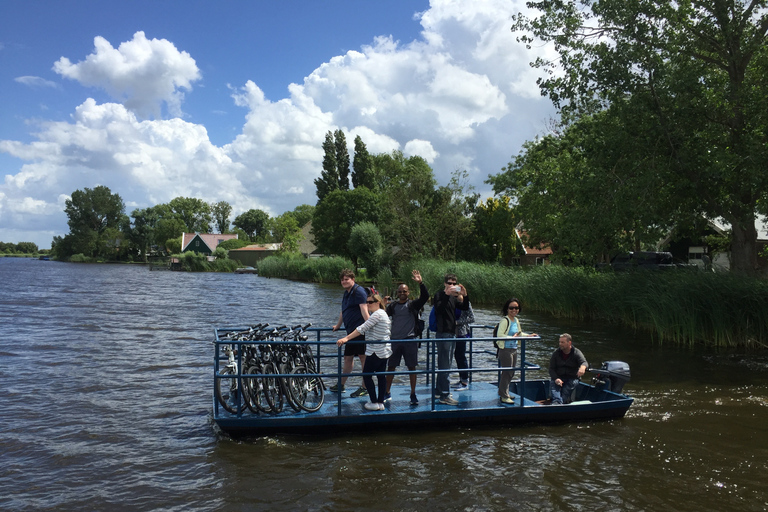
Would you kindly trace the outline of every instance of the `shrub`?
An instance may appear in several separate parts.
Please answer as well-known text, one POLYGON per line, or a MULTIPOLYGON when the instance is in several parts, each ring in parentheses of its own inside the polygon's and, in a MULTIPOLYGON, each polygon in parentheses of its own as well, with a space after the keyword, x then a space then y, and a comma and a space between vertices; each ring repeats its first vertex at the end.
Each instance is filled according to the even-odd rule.
POLYGON ((374 224, 370 222, 361 222, 353 227, 351 231, 348 246, 350 252, 358 261, 359 265, 368 269, 371 273, 375 273, 378 269, 382 258, 382 239, 378 227, 374 224))

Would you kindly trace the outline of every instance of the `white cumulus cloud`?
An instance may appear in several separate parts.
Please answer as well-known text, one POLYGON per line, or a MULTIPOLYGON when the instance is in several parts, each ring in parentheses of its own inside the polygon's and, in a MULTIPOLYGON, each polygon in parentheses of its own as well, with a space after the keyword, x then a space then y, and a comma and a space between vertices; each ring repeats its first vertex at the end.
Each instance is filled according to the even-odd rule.
POLYGON ((116 100, 124 104, 126 108, 145 118, 152 116, 160 117, 162 102, 166 104, 170 115, 181 116, 181 103, 184 97, 180 89, 190 90, 193 82, 202 77, 194 59, 186 52, 178 50, 173 43, 164 39, 147 39, 143 31, 135 32, 132 40, 120 44, 118 48, 114 48, 105 38, 98 36, 94 38, 94 52, 83 61, 74 64, 66 57, 61 57, 53 66, 54 71, 67 78, 75 80, 86 86, 98 87, 104 89, 116 100))
POLYGON ((165 39, 148 39, 141 31, 115 49, 105 38, 95 37, 95 51, 76 64, 64 56, 53 65, 56 72, 85 86, 105 89, 116 101, 100 104, 88 97, 75 108, 69 121, 37 122, 33 142, 0 140, 0 151, 24 162, 18 169, 6 174, 0 189, 0 224, 45 235, 67 233, 62 201, 75 190, 102 184, 121 195, 126 204, 142 208, 181 196, 193 196, 208 201, 229 201, 235 215, 250 208, 260 208, 275 216, 302 203, 316 203, 314 180, 320 175, 323 155, 321 145, 327 132, 341 128, 346 134, 351 153, 355 136, 361 137, 372 154, 397 150, 424 157, 434 169, 438 183, 446 184, 456 169, 468 170, 471 183, 482 191, 484 178, 503 167, 527 140, 542 132, 553 109, 540 95, 528 63, 536 57, 524 51, 510 31, 511 16, 525 7, 521 0, 486 0, 482 1, 432 0, 429 9, 418 17, 423 28, 420 39, 402 42, 383 35, 317 66, 301 83, 289 84, 285 98, 268 101, 255 79, 230 87, 233 103, 246 111, 244 124, 232 141, 219 147, 211 142, 206 127, 179 119, 184 94, 201 75, 194 58, 165 39), (170 119, 161 118, 162 106, 166 104, 170 119))

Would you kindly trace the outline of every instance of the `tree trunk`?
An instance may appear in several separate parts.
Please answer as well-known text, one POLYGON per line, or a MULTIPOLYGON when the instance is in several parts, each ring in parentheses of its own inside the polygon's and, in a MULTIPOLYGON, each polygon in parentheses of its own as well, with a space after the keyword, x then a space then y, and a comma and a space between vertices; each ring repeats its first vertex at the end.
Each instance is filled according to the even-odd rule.
POLYGON ((741 222, 737 220, 731 220, 732 233, 731 250, 731 270, 746 273, 755 273, 757 269, 757 246, 756 242, 757 236, 754 219, 749 222, 741 222))

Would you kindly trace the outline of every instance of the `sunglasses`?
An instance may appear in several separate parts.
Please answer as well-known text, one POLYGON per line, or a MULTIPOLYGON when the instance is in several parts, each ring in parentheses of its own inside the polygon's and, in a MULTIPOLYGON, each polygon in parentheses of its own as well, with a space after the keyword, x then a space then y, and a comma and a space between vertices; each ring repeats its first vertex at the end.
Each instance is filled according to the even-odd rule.
POLYGON ((508 310, 518 310, 521 309, 517 306, 510 306, 509 305, 508 310))
POLYGON ((445 284, 450 285, 455 285, 458 283, 456 282, 450 282, 446 281, 445 284))
POLYGON ((377 301, 366 301, 367 304, 373 304, 377 303, 377 301))

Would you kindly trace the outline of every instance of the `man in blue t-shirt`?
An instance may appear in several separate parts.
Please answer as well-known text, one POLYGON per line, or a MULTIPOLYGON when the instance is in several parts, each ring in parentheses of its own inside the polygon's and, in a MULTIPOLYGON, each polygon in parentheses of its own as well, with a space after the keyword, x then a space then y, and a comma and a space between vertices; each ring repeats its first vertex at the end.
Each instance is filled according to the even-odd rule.
MULTIPOLYGON (((348 335, 367 320, 369 316, 367 305, 367 293, 364 288, 355 283, 355 273, 349 269, 343 269, 340 274, 341 284, 345 291, 342 300, 342 309, 337 323, 333 328, 334 332, 340 329, 343 324, 348 335)), ((355 354, 359 358, 362 368, 365 362, 365 343, 357 343, 365 340, 365 336, 358 336, 353 342, 345 344, 343 373, 347 374, 352 372, 355 354)), ((367 390, 362 385, 349 396, 358 397, 367 395, 367 390)), ((341 392, 345 391, 346 375, 341 380, 341 389, 336 385, 330 387, 331 391, 341 392)))

